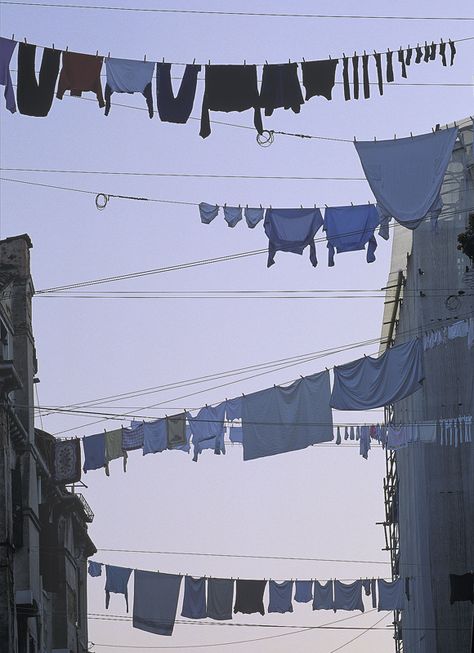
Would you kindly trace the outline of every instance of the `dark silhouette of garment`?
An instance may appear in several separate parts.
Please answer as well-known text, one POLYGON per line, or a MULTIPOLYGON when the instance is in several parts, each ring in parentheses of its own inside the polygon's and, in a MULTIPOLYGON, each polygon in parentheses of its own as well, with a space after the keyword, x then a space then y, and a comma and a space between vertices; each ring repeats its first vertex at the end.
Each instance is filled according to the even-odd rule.
POLYGON ((189 64, 186 66, 177 96, 174 96, 171 79, 171 63, 157 63, 156 81, 157 99, 157 105, 158 111, 161 121, 181 124, 185 124, 188 120, 192 110, 194 103, 196 91, 198 74, 201 69, 201 65, 189 64))
MULTIPOLYGON (((148 109, 149 117, 153 118, 154 113, 152 91, 151 86, 151 82, 145 86, 142 93, 145 98, 147 107, 148 109)), ((105 115, 108 116, 111 108, 111 97, 114 92, 110 86, 106 83, 104 92, 105 102, 105 115)))
POLYGON ((406 58, 405 62, 408 67, 411 63, 412 56, 413 50, 412 48, 408 48, 406 51, 406 58))
POLYGON ((418 64, 422 61, 423 55, 422 49, 421 46, 418 45, 416 48, 416 56, 415 63, 418 64))
POLYGON ((386 56, 386 81, 389 83, 394 81, 393 60, 393 52, 389 51, 387 51, 386 56))
POLYGON ((306 91, 305 99, 306 101, 315 96, 323 96, 328 100, 332 100, 332 90, 335 84, 335 76, 336 68, 338 64, 338 60, 327 59, 327 60, 304 62, 302 64, 303 85, 306 91))
POLYGON ((100 107, 105 107, 103 96, 100 75, 103 61, 103 57, 65 51, 62 55, 62 68, 60 74, 57 92, 57 98, 62 99, 65 92, 69 89, 71 96, 81 97, 82 93, 90 91, 95 93, 100 107))
POLYGON ((351 99, 350 91, 349 78, 349 60, 346 56, 343 60, 343 75, 344 97, 346 101, 351 99))
POLYGON ((211 134, 209 111, 235 112, 239 112, 254 108, 254 126, 260 135, 263 131, 260 107, 260 101, 257 83, 257 71, 255 65, 206 65, 205 70, 205 86, 201 116, 200 137, 205 138, 211 134))
POLYGON ((369 55, 365 54, 362 57, 363 79, 364 98, 366 99, 370 98, 370 94, 369 71, 369 55))
POLYGON ((265 613, 263 601, 263 596, 266 585, 266 581, 254 580, 236 580, 236 597, 234 607, 234 613, 240 612, 246 614, 260 613, 263 616, 265 613))
POLYGON ((431 54, 431 46, 427 44, 425 44, 424 49, 424 56, 423 58, 424 62, 428 62, 430 58, 431 54))
POLYGON ((441 42, 439 48, 439 53, 442 60, 442 65, 445 66, 447 65, 446 56, 446 44, 445 42, 441 42))
POLYGON ((290 63, 286 64, 268 64, 264 65, 260 95, 260 106, 265 109, 265 116, 271 116, 274 110, 278 108, 292 109, 294 113, 299 113, 301 106, 304 102, 298 77, 297 70, 297 63, 290 63))
POLYGON ((455 43, 451 40, 449 40, 450 49, 451 51, 450 62, 450 66, 452 66, 453 65, 456 52, 456 50, 455 43))
POLYGON ((474 604, 474 573, 467 573, 462 575, 450 574, 450 586, 451 590, 450 597, 450 603, 452 604, 459 601, 469 601, 474 604))
POLYGON ((406 64, 405 59, 404 52, 401 48, 398 52, 398 61, 400 62, 401 66, 401 73, 403 78, 407 78, 406 64))
POLYGON ((352 57, 353 73, 353 83, 354 91, 353 95, 354 99, 359 99, 359 58, 356 54, 352 57))
POLYGON ((18 109, 21 114, 37 117, 46 117, 52 106, 57 78, 59 73, 61 51, 45 48, 43 52, 38 82, 35 73, 35 59, 36 45, 19 42, 18 54, 18 76, 17 99, 18 109))
POLYGON ((377 78, 378 82, 379 94, 383 96, 383 83, 382 66, 381 53, 374 53, 374 57, 376 64, 377 78))
POLYGON ((436 56, 436 51, 437 47, 435 43, 433 41, 430 47, 430 59, 431 61, 435 60, 436 56))

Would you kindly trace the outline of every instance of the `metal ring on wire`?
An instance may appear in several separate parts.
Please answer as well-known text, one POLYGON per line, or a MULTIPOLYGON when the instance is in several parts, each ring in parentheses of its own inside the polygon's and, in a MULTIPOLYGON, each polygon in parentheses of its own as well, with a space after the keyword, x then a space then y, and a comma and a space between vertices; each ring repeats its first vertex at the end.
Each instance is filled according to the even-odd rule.
POLYGON ((262 147, 267 147, 271 145, 274 141, 274 131, 272 130, 263 130, 262 134, 258 133, 256 137, 257 143, 262 147))
POLYGON ((105 209, 107 205, 109 200, 109 196, 103 193, 99 193, 98 195, 97 193, 95 200, 96 208, 100 211, 105 209))

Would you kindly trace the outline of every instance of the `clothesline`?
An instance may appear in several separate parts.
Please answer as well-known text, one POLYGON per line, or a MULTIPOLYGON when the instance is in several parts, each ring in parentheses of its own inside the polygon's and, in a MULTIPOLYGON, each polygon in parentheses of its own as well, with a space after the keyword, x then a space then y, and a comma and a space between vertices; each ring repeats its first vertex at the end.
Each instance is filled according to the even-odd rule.
MULTIPOLYGON (((210 59, 200 62, 196 62, 196 60, 184 62, 171 61, 162 57, 154 57, 146 54, 138 59, 130 59, 134 61, 143 61, 167 63, 172 65, 185 67, 189 65, 197 65, 201 66, 212 65, 252 65, 260 67, 267 65, 281 65, 287 63, 296 63, 300 65, 311 60, 306 58, 296 59, 288 59, 288 61, 274 62, 267 60, 263 62, 254 62, 248 59, 243 59, 238 62, 217 62, 210 59)), ((448 46, 451 44, 455 44, 474 40, 474 35, 457 39, 444 39, 440 38, 439 41, 430 41, 417 42, 415 46, 409 44, 405 47, 400 46, 391 50, 388 48, 385 50, 356 51, 352 54, 347 55, 343 52, 342 56, 336 57, 329 54, 327 60, 337 61, 341 61, 345 58, 355 56, 361 57, 365 54, 373 54, 382 55, 388 52, 401 52, 406 53, 410 50, 416 50, 417 46, 423 48, 436 46, 438 49, 441 45, 448 46)), ((55 46, 56 41, 48 45, 30 42, 26 36, 21 39, 17 39, 17 43, 23 43, 44 49, 58 49, 61 51, 69 51, 69 47, 66 44, 64 50, 55 46)), ((107 54, 101 54, 98 49, 94 55, 106 59, 111 57, 111 51, 107 51, 107 54)), ((15 33, 13 33, 10 40, 15 41, 15 33)), ((322 59, 326 59, 323 55, 322 59)), ((9 38, 5 36, 3 38, 9 38)))
POLYGON ((88 574, 94 578, 102 576, 102 567, 105 566, 105 605, 108 610, 111 594, 123 594, 128 612, 128 583, 133 572, 134 578, 133 627, 152 633, 172 636, 180 597, 182 602, 181 616, 190 619, 202 620, 208 618, 219 621, 231 621, 233 613, 265 615, 264 600, 267 604, 269 613, 293 613, 293 602, 311 604, 313 610, 350 611, 365 611, 363 596, 371 597, 371 607, 380 611, 394 611, 403 610, 410 599, 410 577, 391 579, 359 578, 348 584, 336 579, 320 580, 258 580, 226 578, 184 576, 184 593, 180 592, 183 575, 127 568, 89 561, 88 574))

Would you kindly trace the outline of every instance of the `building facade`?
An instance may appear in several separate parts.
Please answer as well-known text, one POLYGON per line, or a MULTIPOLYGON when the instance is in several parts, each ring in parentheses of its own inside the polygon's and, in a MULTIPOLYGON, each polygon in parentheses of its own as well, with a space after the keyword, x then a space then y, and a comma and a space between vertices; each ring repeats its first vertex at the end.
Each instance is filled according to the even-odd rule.
MULTIPOLYGON (((414 443, 393 453, 387 452, 387 476, 385 482, 386 517, 386 541, 392 557, 393 574, 409 578, 409 599, 406 610, 395 616, 395 650, 409 653, 470 653, 473 648, 474 605, 469 602, 450 603, 450 574, 462 574, 474 571, 474 443, 449 439, 448 443, 440 443, 440 426, 436 443, 414 443)), ((391 272, 389 277, 383 329, 383 345, 402 342, 430 331, 438 331, 474 315, 474 261, 458 249, 458 235, 465 232, 474 215, 474 181, 473 122, 470 118, 459 123, 460 139, 456 144, 442 188, 443 207, 436 234, 426 220, 413 232, 395 227, 391 272)), ((421 390, 388 409, 387 417, 395 423, 439 422, 474 415, 474 346, 467 337, 450 337, 424 352, 425 381, 421 390)))
POLYGON ((34 289, 30 273, 30 251, 32 244, 27 234, 0 241, 0 333, 1 337, 0 362, 0 653, 84 653, 88 652, 87 629, 87 558, 96 552, 86 528, 93 518, 91 510, 81 495, 54 480, 54 462, 51 454, 56 442, 49 434, 34 428, 34 386, 37 367, 31 308, 34 289))

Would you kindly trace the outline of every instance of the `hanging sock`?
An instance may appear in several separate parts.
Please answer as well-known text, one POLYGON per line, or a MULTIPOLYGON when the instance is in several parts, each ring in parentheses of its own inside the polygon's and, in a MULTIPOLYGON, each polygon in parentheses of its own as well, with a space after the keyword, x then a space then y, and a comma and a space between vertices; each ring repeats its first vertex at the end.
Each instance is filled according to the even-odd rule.
POLYGON ((444 42, 441 42, 439 48, 439 54, 441 58, 442 62, 442 65, 446 67, 447 63, 446 58, 446 45, 448 45, 444 42))
POLYGON ((456 50, 455 43, 451 40, 449 40, 449 44, 451 52, 450 59, 450 66, 452 66, 453 65, 456 52, 456 50))
POLYGON ((18 74, 17 99, 19 112, 24 115, 39 117, 46 117, 52 105, 57 78, 59 73, 61 51, 48 48, 44 48, 38 82, 35 73, 35 62, 36 46, 31 44, 19 43, 18 56, 18 74))
POLYGON ((303 85, 306 91, 305 101, 315 96, 323 96, 328 100, 332 100, 332 90, 335 84, 335 76, 338 60, 327 59, 329 60, 302 62, 302 71, 303 85))
POLYGON ((351 98, 350 92, 349 77, 349 73, 348 68, 349 64, 349 60, 346 56, 343 60, 343 77, 344 93, 344 97, 346 101, 350 100, 351 98))
POLYGON ((359 99, 359 58, 356 54, 352 57, 353 73, 353 81, 354 91, 353 95, 354 99, 359 99))
POLYGON ((406 51, 406 61, 405 59, 406 66, 409 66, 411 63, 412 56, 413 50, 412 48, 408 48, 406 51))
POLYGON ((423 52, 421 46, 418 45, 416 48, 416 56, 415 63, 418 64, 422 61, 423 57, 423 52))
POLYGON ((389 84, 390 83, 394 81, 393 60, 393 53, 389 49, 386 54, 386 80, 389 84))
POLYGON ((380 95, 383 95, 383 83, 382 66, 381 53, 374 53, 374 59, 375 57, 377 75, 379 92, 380 95))
POLYGON ((340 428, 338 425, 337 429, 336 444, 336 445, 340 445, 342 441, 341 436, 340 428))
POLYGON ((81 97, 83 92, 93 92, 96 96, 100 107, 103 108, 105 105, 103 97, 100 75, 103 61, 103 57, 66 51, 62 53, 62 68, 60 74, 57 91, 57 98, 61 100, 68 89, 72 97, 81 97))
POLYGON ((431 46, 425 43, 424 50, 424 55, 423 60, 425 63, 429 61, 430 60, 431 52, 431 46))
POLYGON ((271 116, 276 108, 283 108, 287 110, 291 108, 294 113, 299 113, 301 106, 304 102, 298 77, 297 63, 290 63, 286 64, 265 64, 263 67, 262 81, 260 93, 260 105, 265 111, 265 116, 271 116))
POLYGON ((344 440, 348 440, 349 438, 349 430, 347 426, 345 428, 344 436, 344 440))
POLYGON ((355 435, 354 426, 351 426, 350 429, 350 440, 355 440, 355 435))
POLYGON ((435 60, 436 56, 436 45, 433 41, 430 47, 430 59, 431 61, 435 60))
POLYGON ((365 54, 362 57, 363 79, 364 98, 366 99, 370 98, 370 94, 369 71, 369 55, 365 54))
POLYGON ((6 108, 12 113, 16 112, 16 107, 15 98, 12 81, 9 68, 10 61, 17 43, 16 41, 0 37, 0 85, 6 86, 4 93, 6 104, 6 108))
POLYGON ((198 74, 201 69, 201 65, 188 64, 185 69, 177 96, 174 96, 171 79, 171 63, 157 63, 156 83, 157 97, 157 108, 161 121, 179 124, 185 124, 188 120, 192 110, 194 103, 196 91, 198 74))
POLYGON ((144 96, 148 110, 149 116, 152 119, 154 112, 151 85, 155 66, 154 62, 139 61, 107 57, 106 60, 106 72, 107 76, 105 90, 105 116, 109 115, 111 104, 111 97, 114 92, 131 94, 136 93, 140 93, 144 96))
POLYGON ((403 78, 407 78, 406 63, 405 64, 404 52, 401 48, 398 52, 398 61, 400 62, 402 71, 401 73, 403 78))

